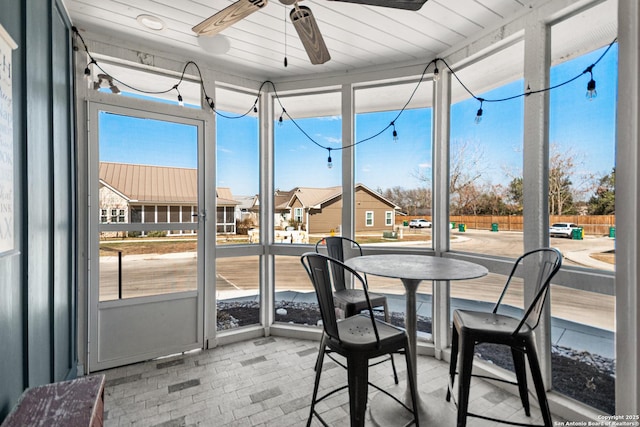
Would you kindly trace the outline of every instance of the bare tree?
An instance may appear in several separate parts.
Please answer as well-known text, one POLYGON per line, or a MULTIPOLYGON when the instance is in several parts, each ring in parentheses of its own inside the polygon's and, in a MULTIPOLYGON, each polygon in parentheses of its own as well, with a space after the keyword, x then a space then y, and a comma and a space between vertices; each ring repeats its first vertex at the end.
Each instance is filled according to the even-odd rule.
POLYGON ((552 144, 550 148, 549 171, 549 212, 554 215, 571 214, 576 212, 575 202, 581 200, 597 186, 595 174, 587 172, 579 173, 576 169, 583 164, 583 160, 576 154, 572 148, 566 149, 561 151, 556 144, 552 144))
POLYGON ((487 170, 484 159, 484 153, 481 147, 477 144, 473 144, 468 140, 460 141, 454 140, 451 145, 450 176, 450 181, 449 185, 451 209, 453 214, 470 213, 475 213, 476 209, 476 203, 482 192, 482 184, 479 180, 487 170))

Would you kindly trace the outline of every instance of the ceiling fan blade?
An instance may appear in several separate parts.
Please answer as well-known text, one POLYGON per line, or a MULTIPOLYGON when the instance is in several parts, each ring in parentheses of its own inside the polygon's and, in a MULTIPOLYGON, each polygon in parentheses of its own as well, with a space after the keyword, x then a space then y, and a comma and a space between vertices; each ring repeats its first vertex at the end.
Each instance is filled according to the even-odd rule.
POLYGON ((331 59, 329 52, 326 46, 315 19, 310 9, 305 6, 298 6, 296 2, 294 9, 290 13, 290 18, 307 53, 312 64, 322 64, 331 59))
POLYGON ((384 7, 402 9, 416 11, 420 9, 424 4, 428 0, 332 0, 335 1, 339 1, 367 5, 384 7))
POLYGON ((192 30, 198 35, 214 35, 243 19, 252 13, 267 5, 268 0, 239 0, 193 27, 192 30))

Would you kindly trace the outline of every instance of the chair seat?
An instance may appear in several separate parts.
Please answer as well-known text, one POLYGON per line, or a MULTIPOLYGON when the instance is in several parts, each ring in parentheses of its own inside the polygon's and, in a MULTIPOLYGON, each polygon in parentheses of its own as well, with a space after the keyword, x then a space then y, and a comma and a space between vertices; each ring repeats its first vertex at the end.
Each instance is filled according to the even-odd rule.
MULTIPOLYGON (((482 334, 487 334, 494 341, 501 336, 504 340, 508 340, 513 334, 521 320, 508 316, 495 313, 461 310, 454 310, 453 317, 453 322, 456 328, 462 333, 471 333, 481 341, 482 334)), ((516 335, 522 337, 532 334, 532 329, 525 323, 516 335)))
MULTIPOLYGON (((337 323, 338 327, 341 347, 351 351, 355 350, 358 351, 370 352, 377 349, 382 350, 382 353, 387 353, 395 348, 404 346, 406 339, 406 334, 403 330, 380 320, 375 320, 380 340, 379 342, 377 341, 371 320, 368 315, 356 315, 342 320, 337 323)), ((341 351, 333 350, 339 353, 341 351)))
MULTIPOLYGON (((364 290, 360 289, 345 289, 343 290, 334 291, 334 301, 337 307, 345 310, 347 305, 351 305, 355 313, 368 308, 364 290)), ((369 292, 369 297, 371 302, 371 306, 374 307, 384 306, 386 302, 386 297, 383 295, 369 292)))

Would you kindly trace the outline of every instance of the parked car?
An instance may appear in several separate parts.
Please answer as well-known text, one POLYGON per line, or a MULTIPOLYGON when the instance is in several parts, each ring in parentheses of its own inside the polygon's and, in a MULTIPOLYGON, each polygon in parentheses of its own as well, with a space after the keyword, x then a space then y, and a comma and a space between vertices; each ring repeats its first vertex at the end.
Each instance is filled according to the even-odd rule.
POLYGON ((563 237, 572 238, 573 230, 579 228, 577 224, 571 223, 566 223, 553 223, 549 229, 549 235, 552 237, 563 237))
POLYGON ((432 224, 431 222, 425 219, 412 219, 409 223, 409 228, 431 228, 432 224))

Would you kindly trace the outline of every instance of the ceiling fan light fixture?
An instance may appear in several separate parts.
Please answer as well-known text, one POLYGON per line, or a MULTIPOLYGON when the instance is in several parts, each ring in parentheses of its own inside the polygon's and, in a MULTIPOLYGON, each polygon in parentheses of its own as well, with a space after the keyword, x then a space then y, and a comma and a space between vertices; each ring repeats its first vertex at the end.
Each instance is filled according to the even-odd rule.
POLYGON ((146 14, 138 15, 136 19, 139 24, 144 27, 156 31, 160 31, 164 29, 166 25, 165 25, 164 21, 157 17, 152 15, 146 14))

